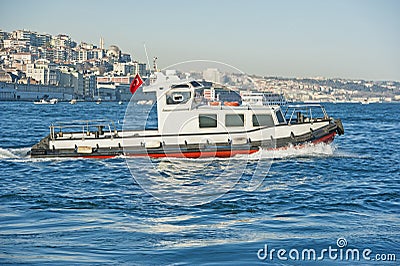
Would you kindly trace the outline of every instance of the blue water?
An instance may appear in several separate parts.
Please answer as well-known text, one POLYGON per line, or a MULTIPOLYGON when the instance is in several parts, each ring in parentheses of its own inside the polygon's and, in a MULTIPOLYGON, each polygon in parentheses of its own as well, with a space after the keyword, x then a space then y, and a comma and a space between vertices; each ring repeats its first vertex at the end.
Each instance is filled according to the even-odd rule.
MULTIPOLYGON (((400 155, 400 131, 399 104, 326 104, 329 115, 342 118, 346 133, 338 137, 333 144, 313 146, 301 150, 291 149, 277 153, 269 171, 259 188, 254 191, 245 189, 239 184, 214 201, 195 206, 174 206, 158 200, 142 188, 131 175, 124 158, 103 160, 59 159, 31 159, 25 156, 29 148, 48 133, 48 126, 51 122, 76 119, 109 119, 122 122, 126 106, 113 103, 79 103, 73 106, 67 103, 39 106, 30 103, 0 102, 0 263, 55 264, 195 265, 200 264, 214 265, 289 264, 316 264, 311 260, 292 261, 278 259, 276 254, 261 261, 256 253, 266 245, 271 249, 314 249, 319 253, 324 248, 337 248, 337 238, 346 238, 348 248, 363 250, 367 248, 372 249, 371 258, 376 254, 396 254, 397 263, 400 259, 400 155)), ((184 171, 204 162, 193 160, 170 162, 157 161, 157 166, 168 175, 172 165, 179 168, 181 179, 191 178, 184 171)), ((351 261, 343 259, 330 259, 326 257, 319 262, 325 264, 370 265, 395 265, 396 263, 370 260, 351 261)), ((217 170, 225 164, 225 160, 206 162, 217 170)), ((138 105, 138 122, 143 113, 138 105)), ((191 180, 191 186, 196 190, 196 183, 191 180)), ((235 164, 240 164, 240 158, 235 160, 235 164)), ((139 168, 135 171, 147 171, 139 168)))

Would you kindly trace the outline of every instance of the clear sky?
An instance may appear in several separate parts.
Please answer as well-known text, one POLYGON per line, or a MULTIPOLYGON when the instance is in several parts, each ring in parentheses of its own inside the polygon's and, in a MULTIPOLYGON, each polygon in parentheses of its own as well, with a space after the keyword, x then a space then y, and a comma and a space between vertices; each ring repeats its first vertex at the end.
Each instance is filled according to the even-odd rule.
POLYGON ((340 0, 328 1, 304 1, 208 0, 122 1, 84 0, 37 0, 33 1, 19 0, 0 0, 0 29, 11 31, 18 29, 26 29, 55 35, 60 33, 69 34, 77 43, 84 41, 99 45, 100 36, 104 38, 106 47, 113 44, 119 46, 123 52, 131 53, 135 59, 145 62, 146 58, 143 46, 145 42, 150 57, 157 56, 160 68, 182 61, 197 59, 206 59, 220 61, 234 66, 247 73, 268 76, 299 77, 314 77, 321 76, 331 78, 337 77, 374 80, 400 80, 400 1, 367 1, 340 0))

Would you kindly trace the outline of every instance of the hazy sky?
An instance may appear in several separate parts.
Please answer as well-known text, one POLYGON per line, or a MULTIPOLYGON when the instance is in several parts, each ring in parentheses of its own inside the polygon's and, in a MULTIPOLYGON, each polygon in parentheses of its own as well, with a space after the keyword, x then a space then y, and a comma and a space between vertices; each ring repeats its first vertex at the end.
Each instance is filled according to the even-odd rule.
POLYGON ((269 76, 302 77, 316 77, 316 76, 382 80, 387 79, 400 81, 400 1, 340 1, 289 1, 215 0, 177 1, 173 0, 159 1, 153 0, 127 1, 71 0, 66 1, 42 0, 31 1, 17 0, 0 0, 0 29, 8 31, 19 29, 26 29, 55 35, 61 33, 68 34, 77 42, 85 41, 99 45, 100 36, 104 38, 106 47, 113 44, 119 46, 123 52, 131 53, 135 59, 145 62, 146 58, 143 46, 145 42, 150 57, 158 56, 160 68, 182 61, 197 59, 206 59, 219 61, 233 65, 247 73, 269 76))

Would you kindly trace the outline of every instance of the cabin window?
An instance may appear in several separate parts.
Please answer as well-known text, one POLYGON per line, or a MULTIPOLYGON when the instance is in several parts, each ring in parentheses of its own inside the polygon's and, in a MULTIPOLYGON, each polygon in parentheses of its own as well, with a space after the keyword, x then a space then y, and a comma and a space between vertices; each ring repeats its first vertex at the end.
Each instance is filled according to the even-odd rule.
POLYGON ((171 88, 189 88, 189 85, 187 84, 179 84, 175 85, 172 85, 171 88))
POLYGON ((230 127, 239 127, 244 126, 244 114, 227 114, 225 117, 225 126, 230 127))
POLYGON ((202 86, 199 82, 195 81, 191 81, 190 84, 194 87, 201 87, 202 86))
POLYGON ((281 111, 282 110, 278 110, 277 112, 276 110, 276 116, 279 123, 280 124, 285 123, 285 120, 281 111))
POLYGON ((274 122, 272 116, 268 114, 253 114, 252 121, 253 119, 253 126, 266 126, 270 127, 274 126, 274 122))
POLYGON ((191 92, 189 91, 174 91, 166 94, 166 101, 168 105, 179 104, 183 104, 188 102, 191 96, 191 92))
POLYGON ((215 114, 202 114, 204 115, 199 115, 199 127, 202 128, 212 128, 217 127, 217 115, 215 114))

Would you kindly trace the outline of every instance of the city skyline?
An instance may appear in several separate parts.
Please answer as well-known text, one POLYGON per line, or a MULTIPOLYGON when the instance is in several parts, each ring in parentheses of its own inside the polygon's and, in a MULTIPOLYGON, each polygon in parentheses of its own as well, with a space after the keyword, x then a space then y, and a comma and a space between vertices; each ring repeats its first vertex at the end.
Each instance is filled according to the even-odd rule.
POLYGON ((44 0, 28 2, 18 1, 3 1, 0 13, 0 28, 6 31, 24 29, 56 35, 67 34, 78 42, 84 41, 99 45, 100 36, 104 38, 105 46, 116 45, 139 61, 147 62, 143 44, 146 43, 149 57, 158 56, 160 68, 186 60, 205 59, 223 62, 234 66, 247 73, 265 76, 300 77, 318 77, 400 81, 400 53, 397 47, 400 42, 398 31, 400 27, 400 19, 395 12, 400 8, 400 3, 395 1, 339 1, 322 3, 315 1, 296 2, 292 1, 273 2, 267 1, 238 1, 233 3, 226 1, 205 1, 188 3, 183 1, 149 2, 130 2, 120 1, 116 3, 101 1, 61 1, 55 2, 44 0))

